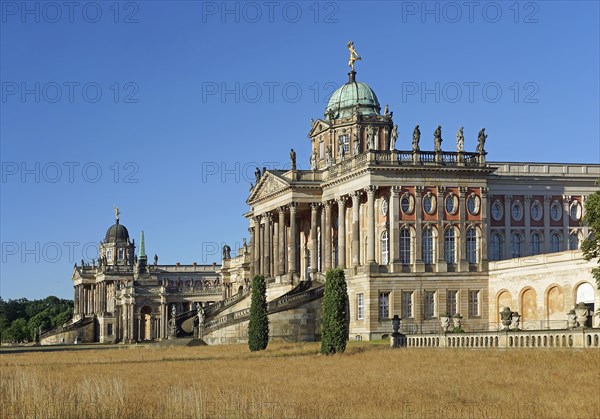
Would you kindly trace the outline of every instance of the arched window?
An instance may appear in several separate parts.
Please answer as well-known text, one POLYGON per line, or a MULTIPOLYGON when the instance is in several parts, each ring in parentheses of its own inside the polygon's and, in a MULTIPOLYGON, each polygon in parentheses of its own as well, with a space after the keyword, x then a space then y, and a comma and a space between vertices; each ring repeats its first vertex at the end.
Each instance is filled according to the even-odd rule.
POLYGON ((511 245, 512 257, 515 258, 521 257, 521 253, 522 241, 521 235, 517 233, 513 233, 511 236, 511 245))
POLYGON ((490 260, 499 260, 503 259, 503 249, 504 245, 502 237, 499 233, 494 232, 491 237, 490 246, 490 260))
POLYGON ((400 256, 402 264, 411 264, 411 239, 410 230, 407 228, 402 228, 400 232, 400 256))
POLYGON ((445 259, 446 263, 450 264, 454 264, 456 261, 456 244, 455 233, 454 228, 451 227, 445 230, 444 237, 444 251, 445 259))
POLYGON ((431 228, 426 228, 422 233, 422 256, 424 264, 434 264, 434 240, 433 233, 431 228))
POLYGON ((553 233, 551 236, 551 251, 554 252, 558 252, 560 251, 561 243, 561 239, 559 234, 557 233, 553 233))
POLYGON ((389 242, 388 231, 384 230, 381 235, 381 264, 386 266, 389 262, 389 242))
POLYGON ((532 254, 538 254, 542 253, 541 248, 541 242, 542 244, 541 235, 538 233, 533 233, 531 237, 532 254))
POLYGON ((477 234, 476 229, 472 228, 467 230, 466 237, 466 244, 467 260, 469 264, 476 264, 478 260, 477 253, 478 248, 477 243, 477 234))
POLYGON ((571 232, 571 233, 569 236, 569 250, 577 250, 579 247, 579 237, 577 232, 571 232))

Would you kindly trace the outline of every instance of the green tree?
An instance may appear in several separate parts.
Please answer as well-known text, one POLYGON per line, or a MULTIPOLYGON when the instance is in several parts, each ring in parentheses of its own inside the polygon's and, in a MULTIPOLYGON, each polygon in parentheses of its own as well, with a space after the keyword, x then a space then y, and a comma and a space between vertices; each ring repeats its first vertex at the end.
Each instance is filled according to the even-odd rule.
POLYGON ((327 354, 342 353, 345 351, 347 339, 346 314, 346 309, 348 300, 347 287, 343 270, 337 268, 328 271, 326 275, 326 281, 323 302, 323 319, 321 349, 321 354, 327 354))
POLYGON ((266 297, 266 285, 264 276, 258 275, 252 279, 252 287, 250 315, 248 330, 248 343, 250 351, 257 351, 266 349, 268 344, 269 336, 269 330, 268 309, 266 297))
POLYGON ((10 327, 6 330, 5 334, 7 340, 12 342, 19 343, 28 340, 29 336, 29 332, 27 326, 27 320, 23 318, 18 318, 11 323, 10 327))
MULTIPOLYGON (((581 247, 583 254, 586 260, 598 259, 599 266, 592 269, 592 274, 596 281, 599 289, 600 289, 600 191, 596 191, 595 193, 589 196, 585 203, 585 213, 583 220, 589 227, 592 233, 586 238, 584 240, 581 247)), ((600 185, 600 179, 595 183, 600 185)))

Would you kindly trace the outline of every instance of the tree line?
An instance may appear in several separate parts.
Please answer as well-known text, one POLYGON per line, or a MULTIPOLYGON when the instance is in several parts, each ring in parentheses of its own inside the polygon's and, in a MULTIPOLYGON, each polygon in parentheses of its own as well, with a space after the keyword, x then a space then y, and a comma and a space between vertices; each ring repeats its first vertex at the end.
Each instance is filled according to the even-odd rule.
POLYGON ((73 308, 74 304, 72 300, 60 299, 54 296, 50 296, 46 298, 37 300, 29 300, 25 298, 4 300, 0 296, 0 338, 1 342, 18 343, 33 341, 39 332, 43 333, 63 325, 71 320, 73 313, 73 308))

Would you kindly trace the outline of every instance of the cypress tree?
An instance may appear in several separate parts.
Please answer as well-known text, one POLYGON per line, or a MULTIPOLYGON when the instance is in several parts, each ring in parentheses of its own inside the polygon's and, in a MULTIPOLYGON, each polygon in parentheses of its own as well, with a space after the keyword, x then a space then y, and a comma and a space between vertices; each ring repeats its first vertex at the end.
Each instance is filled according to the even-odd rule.
POLYGON ((269 330, 268 309, 266 297, 266 285, 264 276, 258 275, 252 279, 252 287, 250 315, 248 330, 248 344, 250 351, 257 351, 266 349, 268 344, 269 334, 269 330))
POLYGON ((347 287, 343 270, 337 268, 328 271, 326 275, 326 281, 323 302, 323 319, 321 349, 322 354, 344 353, 347 340, 346 317, 346 310, 348 297, 347 292, 347 287))

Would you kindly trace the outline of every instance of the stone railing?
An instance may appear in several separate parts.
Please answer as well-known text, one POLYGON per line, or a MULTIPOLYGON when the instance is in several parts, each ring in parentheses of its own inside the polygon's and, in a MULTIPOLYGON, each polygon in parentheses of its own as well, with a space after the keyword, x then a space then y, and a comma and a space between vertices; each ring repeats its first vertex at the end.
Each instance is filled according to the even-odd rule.
MULTIPOLYGON (((297 288, 269 302, 268 303, 268 314, 271 314, 287 310, 303 303, 309 302, 322 297, 324 292, 324 285, 299 292, 297 288)), ((205 334, 227 326, 248 320, 250 316, 250 308, 246 308, 226 315, 217 319, 206 322, 204 329, 205 334)))
POLYGON ((203 286, 199 285, 197 286, 193 285, 189 286, 180 286, 173 285, 165 287, 168 293, 178 293, 190 295, 221 295, 223 291, 221 285, 207 286, 203 286))
POLYGON ((591 329, 557 330, 527 330, 471 333, 451 333, 432 335, 406 335, 406 347, 465 348, 558 348, 562 347, 577 348, 591 348, 600 349, 600 329, 591 329))

